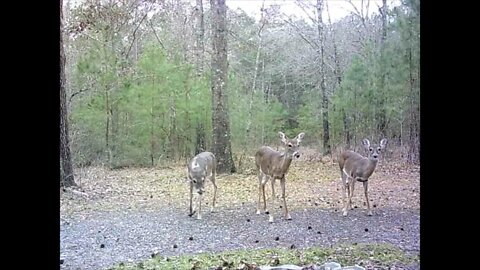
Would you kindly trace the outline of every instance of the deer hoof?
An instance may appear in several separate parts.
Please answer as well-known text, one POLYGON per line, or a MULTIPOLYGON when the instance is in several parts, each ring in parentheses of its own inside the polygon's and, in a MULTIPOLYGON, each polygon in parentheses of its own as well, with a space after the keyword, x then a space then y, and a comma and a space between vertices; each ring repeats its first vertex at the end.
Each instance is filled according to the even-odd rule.
POLYGON ((370 210, 368 213, 368 216, 372 216, 373 214, 370 210))
POLYGON ((197 217, 197 220, 201 220, 202 218, 201 214, 200 216, 199 214, 197 217))
POLYGON ((342 215, 345 216, 347 216, 347 212, 348 211, 344 210, 342 215))
POLYGON ((286 217, 287 220, 292 220, 292 218, 289 213, 286 217))
POLYGON ((260 210, 257 210, 256 213, 258 215, 262 214, 261 213, 260 210))
POLYGON ((270 215, 269 219, 269 223, 273 223, 274 220, 272 215, 271 217, 270 215))

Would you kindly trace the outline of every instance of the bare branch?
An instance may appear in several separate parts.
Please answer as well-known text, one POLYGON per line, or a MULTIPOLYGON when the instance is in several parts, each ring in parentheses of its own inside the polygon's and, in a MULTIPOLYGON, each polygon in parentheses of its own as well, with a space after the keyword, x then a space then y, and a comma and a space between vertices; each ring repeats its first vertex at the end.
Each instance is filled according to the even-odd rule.
POLYGON ((81 93, 90 90, 88 89, 83 89, 79 91, 72 94, 71 95, 69 99, 69 102, 71 102, 74 96, 75 96, 81 93))
POLYGON ((150 20, 150 26, 156 38, 163 50, 167 50, 166 49, 164 45, 158 36, 153 26, 153 24, 150 20))
POLYGON ((362 11, 359 11, 355 5, 353 4, 352 0, 345 0, 354 8, 355 12, 351 12, 351 13, 359 18, 360 18, 361 22, 365 29, 367 29, 366 22, 365 24, 365 19, 363 15, 363 0, 362 1, 361 5, 362 9, 362 11))
POLYGON ((366 9, 366 13, 365 17, 368 21, 369 15, 369 8, 370 0, 367 0, 366 9))
POLYGON ((306 3, 304 1, 296 0, 295 0, 295 4, 296 3, 298 7, 300 7, 305 14, 305 15, 309 16, 308 17, 312 22, 312 23, 316 24, 317 22, 318 21, 314 18, 310 16, 310 15, 305 8, 306 3))
POLYGON ((301 38, 315 50, 318 50, 319 46, 315 41, 312 41, 307 38, 302 32, 300 28, 291 22, 291 21, 283 19, 284 21, 296 29, 298 34, 299 34, 301 38))
POLYGON ((136 27, 133 33, 133 39, 126 54, 126 56, 127 58, 131 50, 136 39, 136 33, 138 29, 142 23, 145 18, 146 18, 148 13, 146 12, 144 16, 143 16, 141 20, 136 27))

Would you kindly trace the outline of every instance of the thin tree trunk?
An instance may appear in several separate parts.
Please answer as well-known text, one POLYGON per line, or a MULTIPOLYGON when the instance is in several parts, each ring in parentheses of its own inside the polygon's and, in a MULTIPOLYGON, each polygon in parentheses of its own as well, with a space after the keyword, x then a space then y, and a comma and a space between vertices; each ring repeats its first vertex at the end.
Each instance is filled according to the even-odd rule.
POLYGON ((413 163, 417 161, 416 156, 418 152, 417 143, 417 136, 418 138, 417 131, 418 129, 417 124, 417 120, 415 100, 415 84, 413 72, 414 67, 413 66, 412 48, 411 47, 412 43, 413 35, 411 28, 412 21, 409 18, 409 28, 410 40, 407 55, 408 55, 409 71, 410 96, 410 117, 409 138, 409 142, 407 158, 409 162, 413 163))
POLYGON ((378 102, 377 109, 378 109, 377 114, 377 130, 382 138, 384 138, 387 136, 386 131, 387 125, 386 120, 386 111, 385 106, 386 102, 385 91, 384 86, 385 88, 385 79, 386 77, 385 66, 386 61, 385 56, 385 42, 387 34, 387 5, 386 0, 383 0, 383 5, 380 11, 382 18, 382 35, 380 41, 380 81, 378 102))
POLYGON ((210 0, 212 15, 212 73, 212 105, 213 111, 212 116, 213 138, 213 151, 217 159, 217 173, 232 173, 236 171, 232 156, 230 136, 230 125, 229 121, 227 87, 228 78, 227 73, 228 69, 227 56, 227 29, 226 16, 227 10, 225 0, 210 0))
MULTIPOLYGON (((342 77, 340 63, 337 46, 336 39, 336 33, 334 29, 332 29, 333 33, 332 34, 332 40, 334 52, 334 62, 335 64, 334 73, 336 79, 338 89, 339 88, 341 87, 342 77)), ((341 107, 340 112, 342 116, 344 128, 344 134, 346 142, 346 147, 350 149, 351 139, 350 127, 349 123, 348 118, 344 109, 342 108, 341 107)), ((328 1, 325 2, 328 16, 329 24, 332 25, 330 15, 328 4, 328 1)))
POLYGON ((196 38, 195 50, 196 56, 196 66, 197 76, 201 77, 203 75, 204 59, 204 23, 203 0, 196 0, 195 14, 196 24, 195 30, 196 38))
POLYGON ((325 38, 324 34, 322 18, 323 4, 323 0, 317 0, 317 14, 318 22, 317 20, 318 35, 320 47, 320 77, 321 79, 320 86, 322 94, 322 107, 323 129, 323 155, 327 155, 331 154, 330 135, 329 128, 328 113, 329 101, 326 88, 325 81, 325 73, 326 71, 325 66, 324 46, 325 38))
POLYGON ((246 133, 245 140, 243 145, 244 149, 243 150, 244 152, 250 148, 249 142, 253 140, 250 138, 251 134, 251 127, 253 119, 253 101, 255 96, 256 88, 256 83, 258 75, 260 55, 261 50, 263 46, 263 41, 262 30, 266 23, 264 19, 264 1, 262 2, 261 13, 260 26, 257 35, 257 40, 258 44, 256 54, 255 60, 254 71, 251 89, 250 94, 251 96, 249 102, 247 123, 246 126, 246 133))
POLYGON ((68 187, 71 186, 78 186, 74 180, 74 175, 71 156, 69 135, 68 114, 66 91, 65 64, 65 54, 63 44, 63 2, 64 1, 60 0, 60 46, 60 149, 61 173, 60 186, 68 187))
MULTIPOLYGON (((196 9, 195 7, 196 14, 195 19, 196 17, 196 42, 195 46, 196 60, 196 67, 197 77, 202 77, 204 72, 204 57, 205 53, 204 42, 204 34, 205 30, 204 23, 203 0, 196 0, 196 9)), ((195 128, 196 132, 196 136, 195 155, 201 152, 206 150, 205 139, 204 123, 203 122, 205 118, 201 118, 197 123, 195 128)), ((188 101, 190 98, 188 95, 187 97, 188 101)))

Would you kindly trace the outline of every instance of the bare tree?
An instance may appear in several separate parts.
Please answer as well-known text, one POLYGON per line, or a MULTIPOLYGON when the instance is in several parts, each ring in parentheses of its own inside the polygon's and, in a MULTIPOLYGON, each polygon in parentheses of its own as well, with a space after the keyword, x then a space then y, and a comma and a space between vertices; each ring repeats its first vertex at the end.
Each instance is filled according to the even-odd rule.
POLYGON ((381 95, 379 97, 378 101, 379 103, 377 107, 379 108, 377 115, 377 131, 379 131, 381 137, 387 137, 386 131, 387 123, 387 119, 385 105, 385 96, 384 91, 386 75, 385 72, 385 66, 386 62, 385 57, 385 42, 387 35, 387 0, 382 0, 383 6, 379 9, 382 19, 382 33, 380 41, 380 58, 381 66, 380 85, 379 87, 381 95))
POLYGON ((68 124, 68 114, 66 93, 65 66, 65 54, 63 44, 63 0, 60 0, 60 69, 60 149, 61 173, 60 186, 68 187, 71 186, 77 186, 74 180, 73 168, 72 163, 70 147, 68 124))
POLYGON ((331 153, 330 137, 329 127, 328 114, 329 100, 327 94, 325 80, 326 69, 325 58, 325 48, 324 41, 325 43, 324 31, 324 27, 322 19, 323 4, 323 0, 317 0, 317 7, 316 5, 317 13, 317 19, 318 39, 320 59, 320 79, 321 77, 320 86, 322 94, 322 107, 323 129, 323 154, 327 155, 331 153))
MULTIPOLYGON (((204 57, 205 53, 204 42, 204 38, 205 30, 204 23, 203 0, 196 0, 195 15, 195 27, 196 41, 195 45, 196 63, 196 68, 197 76, 200 77, 203 75, 204 67, 204 57)), ((204 124, 202 121, 198 121, 196 127, 196 135, 195 154, 199 153, 206 150, 205 137, 204 124)))
POLYGON ((212 62, 211 66, 212 70, 212 116, 213 138, 213 151, 217 159, 218 164, 217 169, 218 173, 232 172, 236 172, 232 156, 230 136, 230 128, 228 108, 227 83, 228 78, 227 73, 228 69, 227 56, 227 33, 226 14, 227 8, 224 0, 210 0, 212 15, 212 62))
POLYGON ((195 47, 196 61, 196 65, 197 75, 200 76, 203 74, 204 60, 204 54, 205 50, 204 45, 204 31, 205 33, 204 23, 203 0, 196 0, 195 15, 195 28, 196 40, 195 47))

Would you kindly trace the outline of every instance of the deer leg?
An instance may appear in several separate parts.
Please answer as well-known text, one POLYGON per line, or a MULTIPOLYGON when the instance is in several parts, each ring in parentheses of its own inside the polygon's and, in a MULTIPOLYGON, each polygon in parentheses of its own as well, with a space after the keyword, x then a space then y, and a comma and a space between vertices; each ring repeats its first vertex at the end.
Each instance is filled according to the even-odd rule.
POLYGON ((260 214, 261 203, 262 191, 262 174, 260 171, 258 176, 259 182, 259 186, 258 199, 257 210, 256 214, 260 214))
POLYGON ((217 185, 216 186, 215 174, 216 173, 212 172, 211 180, 214 188, 213 203, 211 208, 211 212, 214 212, 216 201, 217 185))
POLYGON ((201 211, 202 195, 200 194, 197 195, 198 197, 197 196, 198 200, 198 206, 197 219, 200 219, 198 220, 202 219, 201 211))
POLYGON ((282 196, 284 204, 285 217, 287 220, 291 220, 292 219, 288 211, 287 204, 286 204, 285 187, 285 178, 283 178, 280 180, 282 192, 282 196))
POLYGON ((371 216, 372 216, 372 212, 370 208, 369 200, 368 195, 368 181, 364 181, 366 182, 363 182, 364 189, 366 200, 368 215, 371 216))
POLYGON ((354 189, 356 180, 352 178, 351 179, 351 184, 350 182, 351 186, 350 190, 349 201, 350 209, 353 209, 352 198, 354 193, 354 189))
POLYGON ((194 214, 192 206, 193 189, 193 184, 194 183, 190 182, 190 193, 189 208, 189 216, 192 216, 194 214))
POLYGON ((346 216, 348 207, 347 202, 349 194, 349 185, 346 181, 347 177, 344 172, 341 173, 342 181, 342 197, 343 207, 342 212, 343 210, 343 216, 346 216))
POLYGON ((272 194, 272 199, 271 197, 272 203, 272 209, 274 209, 275 201, 275 178, 273 177, 271 177, 272 194))
POLYGON ((264 179, 261 184, 262 188, 263 200, 263 209, 265 213, 269 210, 267 210, 266 202, 265 187, 266 183, 268 180, 268 176, 264 175, 264 176, 263 180, 264 179))

